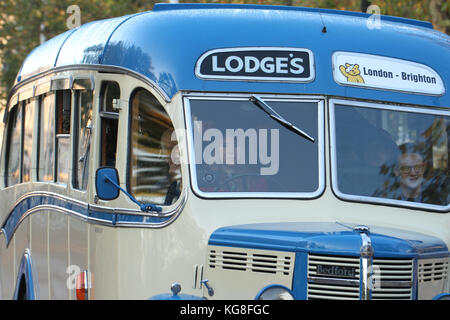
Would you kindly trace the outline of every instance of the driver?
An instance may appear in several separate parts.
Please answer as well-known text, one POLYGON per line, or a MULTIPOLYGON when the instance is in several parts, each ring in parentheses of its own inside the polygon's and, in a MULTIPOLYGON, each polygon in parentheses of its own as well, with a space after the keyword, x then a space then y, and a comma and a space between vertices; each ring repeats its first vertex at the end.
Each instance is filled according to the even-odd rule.
POLYGON ((269 187, 265 178, 259 173, 259 168, 244 164, 237 164, 238 152, 245 152, 245 150, 238 150, 237 146, 231 147, 221 147, 221 153, 223 156, 223 160, 222 164, 217 164, 207 165, 204 171, 199 178, 202 179, 201 183, 202 185, 201 190, 207 192, 261 192, 268 191, 269 187), (258 170, 253 170, 257 168, 258 170))
POLYGON ((178 145, 175 137, 174 136, 174 129, 170 129, 165 131, 161 137, 161 150, 166 159, 168 168, 167 169, 168 187, 166 195, 164 202, 164 205, 170 205, 176 201, 179 197, 181 193, 181 189, 182 185, 181 180, 181 176, 180 155, 178 145))

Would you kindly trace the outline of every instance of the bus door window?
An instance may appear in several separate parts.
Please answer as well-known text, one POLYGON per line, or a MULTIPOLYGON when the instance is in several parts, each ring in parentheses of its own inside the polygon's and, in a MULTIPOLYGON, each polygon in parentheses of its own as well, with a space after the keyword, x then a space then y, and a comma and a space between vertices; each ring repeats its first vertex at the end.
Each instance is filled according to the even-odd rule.
POLYGON ((90 148, 92 131, 92 114, 93 94, 92 90, 77 90, 75 93, 75 103, 76 107, 75 114, 75 120, 74 132, 75 134, 74 153, 73 184, 74 188, 81 190, 86 190, 88 181, 89 171, 90 148))
POLYGON ((114 99, 120 99, 120 87, 118 83, 110 81, 103 83, 100 97, 101 101, 100 109, 101 125, 101 133, 100 166, 115 167, 116 161, 117 142, 118 122, 118 110, 113 108, 114 99))
POLYGON ((21 152, 20 152, 22 144, 22 121, 23 117, 22 110, 22 104, 21 102, 10 110, 9 120, 7 153, 8 161, 7 159, 6 176, 6 185, 11 186, 16 184, 20 182, 20 174, 21 152))
POLYGON ((39 146, 38 169, 38 181, 54 181, 54 161, 55 139, 55 94, 51 93, 41 97, 40 99, 39 118, 39 124, 40 128, 39 133, 39 146))
POLYGON ((33 141, 34 123, 35 125, 35 100, 28 100, 24 105, 24 113, 25 111, 24 120, 24 136, 23 140, 22 173, 22 182, 30 182, 31 180, 32 157, 33 141))
POLYGON ((57 119, 56 128, 56 143, 57 147, 56 178, 58 183, 67 183, 69 171, 70 139, 70 128, 71 106, 71 90, 62 90, 56 92, 56 115, 57 119))
POLYGON ((128 189, 139 201, 165 205, 171 205, 179 198, 182 184, 180 167, 178 158, 179 152, 174 128, 169 116, 162 106, 154 96, 146 90, 138 89, 133 93, 130 105, 130 132, 128 182, 128 189))

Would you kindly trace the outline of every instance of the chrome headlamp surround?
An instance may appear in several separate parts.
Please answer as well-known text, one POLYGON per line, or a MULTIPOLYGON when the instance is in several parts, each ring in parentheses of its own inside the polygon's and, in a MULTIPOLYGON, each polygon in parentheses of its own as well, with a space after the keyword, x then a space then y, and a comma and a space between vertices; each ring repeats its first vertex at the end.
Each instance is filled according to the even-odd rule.
POLYGON ((270 285, 265 287, 259 291, 255 298, 255 300, 294 300, 294 296, 291 290, 286 287, 281 285, 276 284, 274 285, 270 285))

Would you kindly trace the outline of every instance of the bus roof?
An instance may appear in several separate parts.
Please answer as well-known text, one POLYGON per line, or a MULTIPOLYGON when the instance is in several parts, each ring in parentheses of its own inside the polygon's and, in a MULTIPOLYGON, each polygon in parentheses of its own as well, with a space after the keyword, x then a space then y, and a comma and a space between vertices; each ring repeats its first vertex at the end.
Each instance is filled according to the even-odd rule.
POLYGON ((435 71, 442 78, 444 89, 449 88, 450 74, 450 37, 433 29, 430 23, 410 19, 382 16, 380 28, 369 28, 367 23, 370 18, 369 14, 332 10, 277 6, 204 4, 156 4, 152 11, 88 23, 80 27, 66 32, 50 40, 33 50, 26 59, 17 77, 17 82, 21 82, 35 75, 55 68, 76 65, 103 65, 121 67, 138 73, 152 81, 169 100, 180 90, 222 92, 294 93, 327 95, 433 106, 450 107, 450 95, 447 90, 436 95, 402 92, 377 88, 355 87, 342 85, 334 81, 332 55, 337 51, 367 54, 400 59, 424 65, 435 71), (315 80, 305 83, 291 83, 267 81, 229 81, 209 79, 202 79, 195 75, 195 67, 200 57, 208 51, 221 48, 236 48, 241 47, 269 47, 306 48, 314 55, 315 80))

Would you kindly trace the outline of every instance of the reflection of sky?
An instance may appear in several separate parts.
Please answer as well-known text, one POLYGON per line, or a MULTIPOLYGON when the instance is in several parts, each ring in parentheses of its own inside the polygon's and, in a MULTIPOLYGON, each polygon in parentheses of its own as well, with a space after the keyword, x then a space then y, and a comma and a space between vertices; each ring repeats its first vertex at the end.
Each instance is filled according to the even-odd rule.
POLYGON ((114 30, 127 17, 120 17, 122 18, 117 18, 89 23, 84 25, 71 34, 62 47, 55 66, 60 66, 76 64, 100 64, 100 59, 104 48, 110 35, 114 30))

